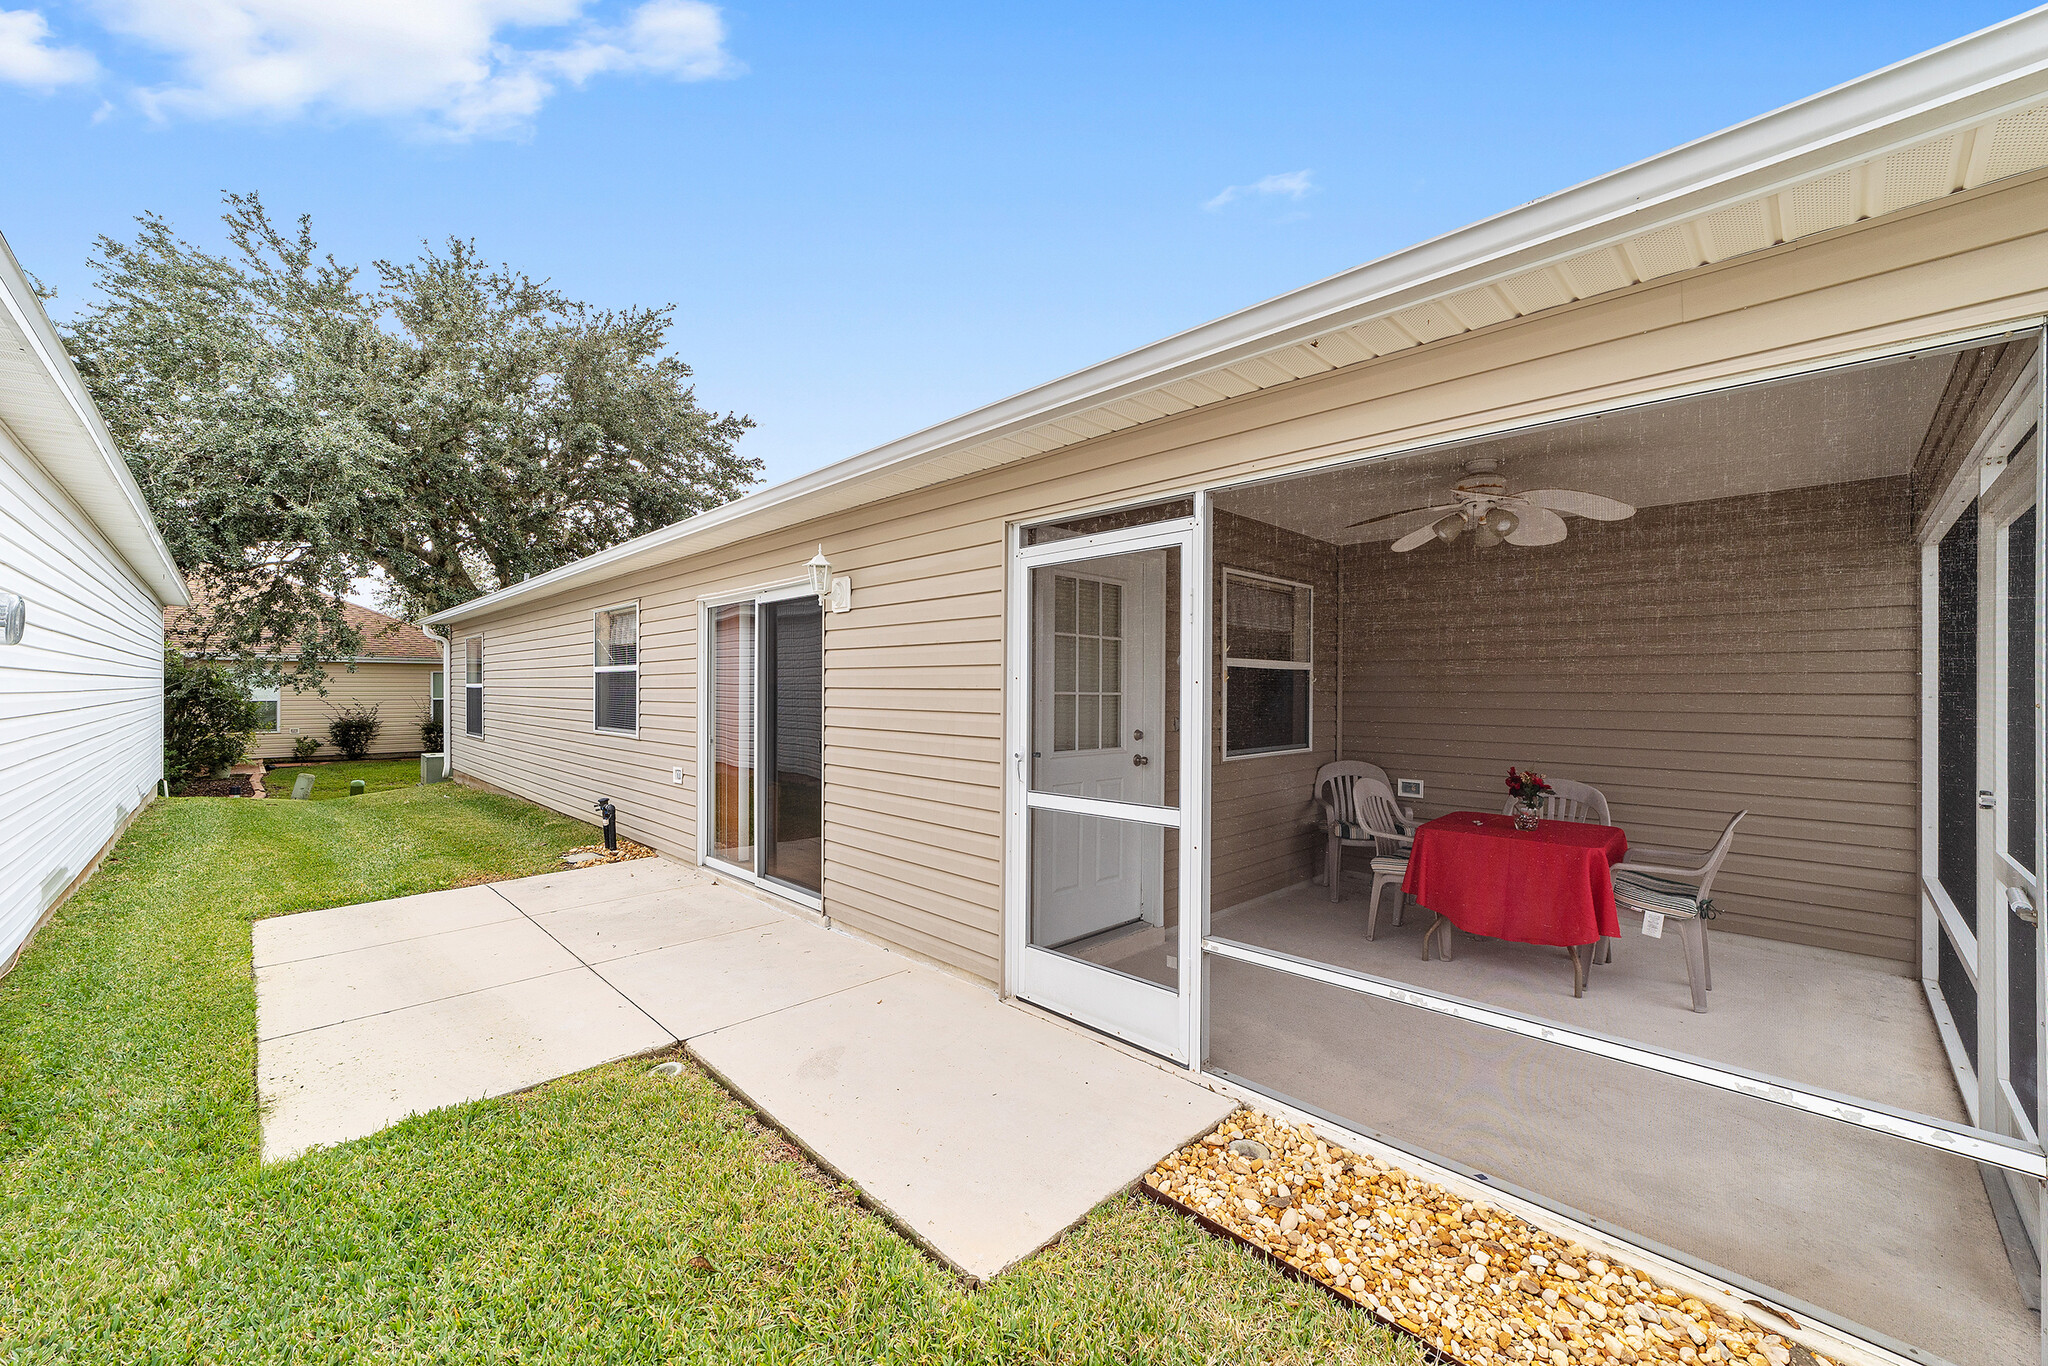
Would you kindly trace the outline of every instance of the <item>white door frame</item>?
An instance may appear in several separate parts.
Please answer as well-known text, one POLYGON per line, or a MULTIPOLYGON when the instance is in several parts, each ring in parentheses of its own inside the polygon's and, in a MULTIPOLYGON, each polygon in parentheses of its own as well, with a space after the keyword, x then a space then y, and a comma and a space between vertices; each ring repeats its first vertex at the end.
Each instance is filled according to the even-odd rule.
POLYGON ((1195 1069, 1200 1068, 1201 945, 1206 932, 1210 693, 1208 512, 1206 496, 1196 494, 1193 516, 1031 546, 1024 526, 1012 526, 1008 538, 1005 737, 1004 990, 1195 1069), (1031 792, 1028 773, 1033 699, 1031 575, 1036 568, 1163 548, 1181 551, 1181 601, 1167 605, 1180 613, 1179 703, 1180 709, 1178 806, 1164 807, 1031 792), (1128 820, 1178 831, 1178 982, 1172 990, 1028 944, 1031 862, 1028 815, 1033 808, 1128 820))

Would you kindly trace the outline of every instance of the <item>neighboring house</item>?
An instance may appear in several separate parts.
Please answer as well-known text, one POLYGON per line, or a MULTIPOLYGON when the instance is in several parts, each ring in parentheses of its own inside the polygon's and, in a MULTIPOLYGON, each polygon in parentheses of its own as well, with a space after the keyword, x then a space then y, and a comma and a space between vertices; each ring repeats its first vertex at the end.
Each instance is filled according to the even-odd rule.
POLYGON ((25 625, 19 644, 0 643, 0 945, 0 971, 10 966, 35 926, 88 875, 131 817, 152 798, 163 775, 163 609, 187 601, 182 579, 141 495, 21 268, 0 241, 0 593, 22 604, 25 625))
MULTIPOLYGON (((1172 1060, 1289 1097, 1603 1221, 1779 1305, 1834 1360, 1894 1360, 1886 1341, 1963 1362, 2039 1359, 2039 1330, 2015 1281, 2042 1239, 2040 871, 2043 801, 2042 321, 2048 310, 2048 11, 2042 10, 1742 125, 1074 374, 436 615, 463 698, 448 740, 454 772, 578 816, 609 796, 629 837, 1172 1060), (1697 876, 1647 890, 1581 998, 1559 936, 1601 921, 1608 872, 1500 876, 1484 935, 1435 955, 1419 908, 1393 926, 1409 844, 1391 804, 1338 811, 1355 841, 1332 889, 1315 782, 1339 759, 1383 770, 1424 818, 1500 810, 1510 763, 1592 784, 1632 844, 1705 850, 1746 809, 1696 940, 1697 876), (1366 916, 1375 871, 1394 886, 1376 926, 1366 916)), ((1535 866, 1512 845, 1471 872, 1535 866)), ((1441 849, 1465 816, 1420 837, 1441 849)))
MULTIPOLYGON (((441 644, 410 624, 351 602, 343 603, 344 616, 364 639, 361 654, 329 665, 324 674, 327 692, 274 686, 251 689, 262 719, 248 757, 252 760, 291 759, 295 742, 309 735, 322 743, 315 758, 340 758, 328 735, 328 725, 341 710, 358 705, 376 705, 381 725, 371 754, 398 758, 421 753, 421 724, 430 717, 440 720, 445 708, 441 644)), ((174 643, 179 639, 180 609, 166 609, 162 620, 166 634, 174 643)))

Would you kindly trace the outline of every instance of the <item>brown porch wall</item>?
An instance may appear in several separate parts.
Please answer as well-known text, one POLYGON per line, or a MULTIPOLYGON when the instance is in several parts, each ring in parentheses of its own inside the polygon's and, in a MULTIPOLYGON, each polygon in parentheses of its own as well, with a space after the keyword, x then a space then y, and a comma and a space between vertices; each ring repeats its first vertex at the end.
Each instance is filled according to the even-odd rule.
POLYGON ((1615 819, 1638 844, 1704 848, 1735 809, 1751 810, 1716 888, 1720 929, 1912 962, 1916 946, 1918 554, 1913 541, 1910 480, 1901 477, 1644 509, 1633 520, 1605 525, 1574 520, 1569 541, 1537 550, 1394 555, 1382 544, 1346 546, 1341 555, 1345 658, 1344 753, 1428 782, 1425 816, 1461 807, 1499 809, 1510 763, 1593 783, 1611 799, 1615 819))
POLYGON ((1338 610, 1338 552, 1334 544, 1218 509, 1212 538, 1214 625, 1212 644, 1212 688, 1211 905, 1220 910, 1307 878, 1319 843, 1311 791, 1317 769, 1337 758, 1338 610), (1309 584, 1312 590, 1311 750, 1226 760, 1224 754, 1223 580, 1228 568, 1309 584))

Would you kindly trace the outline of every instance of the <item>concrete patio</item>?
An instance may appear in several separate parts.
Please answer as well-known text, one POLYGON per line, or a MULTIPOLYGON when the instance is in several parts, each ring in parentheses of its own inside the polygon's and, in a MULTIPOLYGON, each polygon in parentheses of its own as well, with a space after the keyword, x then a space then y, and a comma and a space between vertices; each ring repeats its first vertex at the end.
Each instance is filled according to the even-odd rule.
POLYGON ((974 1279, 986 1279, 1040 1248, 1175 1147, 1210 1128, 1235 1107, 1227 1098, 1095 1038, 999 1001, 992 993, 923 964, 797 917, 667 859, 648 859, 258 921, 253 927, 264 1160, 277 1161, 374 1133, 413 1114, 511 1091, 678 1043, 934 1254, 974 1279))

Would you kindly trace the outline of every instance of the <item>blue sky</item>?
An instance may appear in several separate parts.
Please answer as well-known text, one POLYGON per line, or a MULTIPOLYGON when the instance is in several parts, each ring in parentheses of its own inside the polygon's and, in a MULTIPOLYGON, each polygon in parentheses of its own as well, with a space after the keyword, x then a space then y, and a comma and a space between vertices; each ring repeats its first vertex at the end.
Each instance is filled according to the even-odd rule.
POLYGON ((10 133, 0 226, 25 266, 59 289, 58 317, 88 296, 90 242, 155 209, 196 240, 216 243, 219 192, 257 189, 278 213, 310 212, 326 246, 364 263, 453 233, 596 304, 676 303, 675 350, 696 369, 701 401, 757 420, 744 446, 781 479, 1755 115, 2010 16, 2007 4, 1733 4, 1712 13, 1660 6, 1087 5, 582 3, 578 0, 0 0, 0 115, 10 133))

